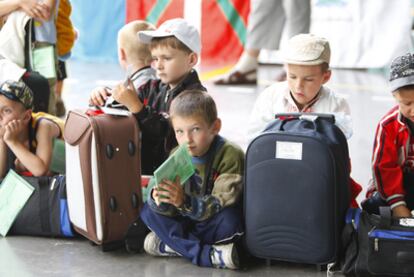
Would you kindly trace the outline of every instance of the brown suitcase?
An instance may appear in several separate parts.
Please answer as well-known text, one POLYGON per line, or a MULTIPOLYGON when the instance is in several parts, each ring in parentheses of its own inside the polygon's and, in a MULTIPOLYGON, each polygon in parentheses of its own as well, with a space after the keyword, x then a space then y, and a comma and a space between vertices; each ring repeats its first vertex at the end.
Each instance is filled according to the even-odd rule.
POLYGON ((138 216, 142 202, 140 180, 141 171, 140 158, 140 131, 133 115, 125 116, 116 116, 107 114, 87 115, 85 110, 69 111, 65 124, 66 158, 67 193, 69 216, 75 230, 98 245, 102 245, 104 251, 114 249, 124 245, 124 240, 128 227, 138 216))

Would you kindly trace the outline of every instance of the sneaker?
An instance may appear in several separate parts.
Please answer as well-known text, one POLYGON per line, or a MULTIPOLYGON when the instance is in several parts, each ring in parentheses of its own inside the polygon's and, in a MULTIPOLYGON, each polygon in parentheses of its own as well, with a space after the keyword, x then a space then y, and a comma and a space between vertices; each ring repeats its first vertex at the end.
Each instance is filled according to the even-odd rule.
POLYGON ((164 243, 160 240, 160 239, 154 232, 150 232, 146 237, 144 243, 144 248, 145 252, 151 255, 156 256, 181 256, 181 255, 169 247, 164 243))
POLYGON ((217 245, 213 245, 212 248, 210 255, 211 261, 213 266, 219 268, 238 269, 239 267, 239 260, 237 251, 234 243, 229 243, 231 244, 217 245))

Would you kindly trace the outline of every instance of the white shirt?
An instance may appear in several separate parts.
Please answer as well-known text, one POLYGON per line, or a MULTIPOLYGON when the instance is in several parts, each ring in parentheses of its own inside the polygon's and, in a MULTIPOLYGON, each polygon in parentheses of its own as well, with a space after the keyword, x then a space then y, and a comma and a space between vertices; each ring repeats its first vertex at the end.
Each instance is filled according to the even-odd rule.
POLYGON ((287 82, 285 81, 276 83, 268 87, 262 92, 260 94, 255 103, 249 119, 247 134, 250 141, 252 139, 261 133, 269 123, 275 120, 275 115, 279 113, 304 112, 325 113, 334 114, 336 124, 343 132, 348 139, 352 136, 352 122, 350 114, 350 109, 347 101, 342 97, 337 95, 328 88, 322 86, 317 97, 313 103, 299 110, 291 95, 287 82))

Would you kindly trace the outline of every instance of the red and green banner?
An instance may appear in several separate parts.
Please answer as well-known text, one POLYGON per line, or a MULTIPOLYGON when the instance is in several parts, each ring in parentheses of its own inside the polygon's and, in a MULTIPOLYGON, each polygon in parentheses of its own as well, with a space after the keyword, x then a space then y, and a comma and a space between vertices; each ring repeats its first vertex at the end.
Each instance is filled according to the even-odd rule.
MULTIPOLYGON (((243 46, 246 39, 247 27, 247 19, 249 11, 249 1, 243 0, 201 0, 200 11, 198 11, 201 15, 199 26, 201 26, 202 52, 201 57, 203 64, 225 65, 235 63, 243 50, 243 46)), ((185 5, 191 4, 193 7, 196 0, 127 0, 126 7, 126 18, 127 22, 137 19, 146 20, 158 26, 167 19, 178 17, 185 17, 185 5)))

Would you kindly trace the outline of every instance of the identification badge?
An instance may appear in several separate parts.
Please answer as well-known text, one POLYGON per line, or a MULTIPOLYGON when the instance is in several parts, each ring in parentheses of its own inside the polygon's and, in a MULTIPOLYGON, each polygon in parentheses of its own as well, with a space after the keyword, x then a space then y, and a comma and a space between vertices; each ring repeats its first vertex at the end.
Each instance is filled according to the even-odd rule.
POLYGON ((301 143, 296 142, 276 141, 276 153, 275 157, 278 159, 287 159, 298 160, 302 160, 302 152, 303 144, 301 143))

